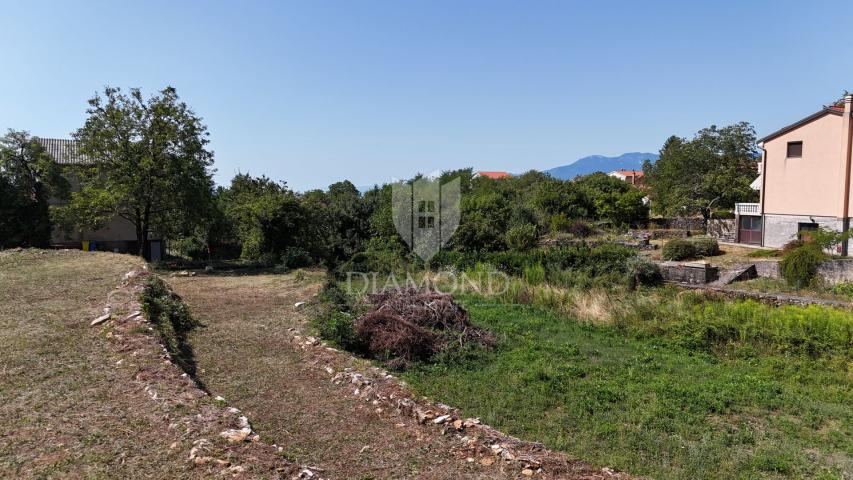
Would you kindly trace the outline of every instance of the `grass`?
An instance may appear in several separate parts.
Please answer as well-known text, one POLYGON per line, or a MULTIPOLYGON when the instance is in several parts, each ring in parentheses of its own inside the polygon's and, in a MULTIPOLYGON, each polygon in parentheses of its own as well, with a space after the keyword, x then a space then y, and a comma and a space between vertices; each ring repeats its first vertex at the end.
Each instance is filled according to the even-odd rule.
POLYGON ((631 335, 611 325, 583 324, 571 316, 536 307, 491 303, 483 297, 468 295, 461 298, 476 324, 505 338, 499 349, 460 363, 421 366, 406 373, 406 379, 420 392, 458 407, 500 429, 596 463, 616 466, 629 472, 659 478, 780 478, 787 477, 838 478, 853 471, 853 393, 850 382, 850 356, 757 355, 723 358, 713 353, 682 347, 662 337, 631 335))
POLYGON ((797 288, 792 286, 782 279, 760 278, 735 283, 731 287, 735 289, 764 293, 777 293, 813 297, 831 300, 840 300, 853 301, 853 283, 841 283, 834 285, 826 285, 816 284, 801 288, 797 288))
POLYGON ((169 449, 170 442, 183 440, 167 428, 170 411, 153 403, 134 381, 142 360, 125 361, 120 367, 115 365, 119 358, 107 337, 110 327, 90 327, 89 322, 100 314, 108 294, 121 280, 123 274, 141 261, 130 256, 107 253, 95 253, 25 250, 0 252, 0 390, 0 439, 0 478, 131 478, 143 470, 148 478, 202 477, 189 470, 184 449, 169 449))

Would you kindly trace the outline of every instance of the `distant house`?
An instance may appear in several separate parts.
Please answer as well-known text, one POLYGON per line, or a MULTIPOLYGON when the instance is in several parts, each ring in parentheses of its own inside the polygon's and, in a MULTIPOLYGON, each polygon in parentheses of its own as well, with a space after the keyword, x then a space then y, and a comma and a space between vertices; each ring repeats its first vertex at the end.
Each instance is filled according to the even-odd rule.
POLYGON ((507 172, 499 171, 479 171, 474 173, 473 178, 486 177, 484 178, 497 179, 510 178, 511 174, 507 172))
MULTIPOLYGON (((68 248, 90 250, 97 250, 136 254, 138 250, 135 226, 129 221, 117 215, 101 228, 96 230, 82 230, 67 232, 55 227, 51 239, 51 245, 56 248, 68 248)), ((57 164, 68 166, 68 178, 72 191, 79 190, 79 182, 73 171, 74 166, 91 165, 95 161, 79 153, 78 146, 74 140, 64 139, 36 138, 57 164)), ((145 258, 151 261, 160 261, 165 255, 165 240, 152 232, 151 236, 144 250, 145 258)), ((61 205, 60 201, 53 199, 49 202, 53 205, 61 205)))
MULTIPOLYGON (((847 95, 841 104, 826 107, 759 140, 759 145, 763 150, 759 168, 759 176, 752 185, 760 189, 760 203, 736 203, 737 238, 739 242, 774 247, 781 247, 792 240, 807 236, 809 231, 822 227, 837 231, 849 229, 853 199, 851 192, 851 156, 853 149, 853 96, 847 95)), ((848 255, 848 242, 844 242, 837 253, 848 255)))
POLYGON ((637 170, 627 170, 619 169, 621 170, 616 170, 609 173, 607 175, 612 177, 617 178, 628 183, 632 185, 638 186, 642 186, 644 182, 644 175, 643 171, 637 170))

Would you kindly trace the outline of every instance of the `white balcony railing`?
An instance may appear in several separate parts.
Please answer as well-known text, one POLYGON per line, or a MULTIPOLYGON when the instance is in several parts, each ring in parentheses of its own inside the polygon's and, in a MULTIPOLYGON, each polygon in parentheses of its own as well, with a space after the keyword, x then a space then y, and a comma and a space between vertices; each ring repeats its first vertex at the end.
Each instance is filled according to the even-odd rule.
POLYGON ((760 215, 760 203, 735 203, 735 213, 738 215, 748 215, 755 216, 760 215))

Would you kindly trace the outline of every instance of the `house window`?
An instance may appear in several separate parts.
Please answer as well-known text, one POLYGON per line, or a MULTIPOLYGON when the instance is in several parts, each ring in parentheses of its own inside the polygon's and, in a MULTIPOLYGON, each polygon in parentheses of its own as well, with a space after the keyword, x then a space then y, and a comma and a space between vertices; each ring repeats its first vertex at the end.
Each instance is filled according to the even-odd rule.
POLYGON ((798 223, 798 239, 805 241, 810 241, 812 237, 811 232, 818 230, 818 223, 798 223))
POLYGON ((787 147, 787 158, 798 158, 802 157, 803 149, 803 141, 798 141, 796 142, 788 142, 787 147))

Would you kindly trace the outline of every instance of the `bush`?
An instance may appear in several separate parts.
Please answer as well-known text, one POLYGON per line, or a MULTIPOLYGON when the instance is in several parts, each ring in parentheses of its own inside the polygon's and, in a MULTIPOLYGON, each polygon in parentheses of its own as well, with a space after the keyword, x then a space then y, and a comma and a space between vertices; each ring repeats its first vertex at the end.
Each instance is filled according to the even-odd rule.
POLYGON ((321 337, 334 343, 338 346, 348 350, 355 351, 359 349, 356 332, 353 319, 348 313, 336 311, 332 311, 327 314, 317 319, 315 322, 321 337))
POLYGON ((565 214, 560 213, 560 214, 553 215, 550 219, 550 229, 551 233, 557 233, 567 231, 571 224, 571 222, 565 214))
POLYGON ((302 268, 313 265, 313 260, 310 253, 299 247, 287 247, 281 257, 281 262, 287 269, 302 268))
POLYGON ((505 235, 505 242, 510 249, 521 251, 529 250, 537 246, 538 238, 536 227, 531 224, 524 224, 510 228, 505 235))
POLYGON ((804 241, 799 239, 795 239, 788 242, 782 247, 781 252, 783 255, 788 253, 793 250, 801 247, 805 245, 804 241))
POLYGON ((718 255, 721 253, 719 247, 718 241, 711 237, 701 236, 691 238, 690 242, 693 243, 695 251, 697 257, 706 257, 718 255))
POLYGON ((798 289, 810 285, 816 274, 818 266, 826 257, 816 244, 806 244, 800 247, 792 249, 784 255, 780 265, 781 274, 788 284, 798 289))
POLYGON ((594 232, 594 228, 587 222, 581 219, 577 219, 572 221, 568 228, 568 232, 574 236, 580 238, 585 238, 591 236, 594 232))
POLYGON ((639 285, 652 286, 662 284, 663 277, 659 267, 657 264, 643 257, 635 257, 628 262, 629 286, 632 290, 639 285))
POLYGON ((692 258, 696 258, 697 254, 696 247, 694 243, 688 240, 677 238, 669 241, 665 244, 662 250, 662 258, 665 260, 671 260, 678 261, 692 258))
POLYGON ((192 354, 192 349, 187 340, 187 334, 198 325, 191 315, 187 306, 178 295, 172 292, 166 284, 159 277, 150 276, 140 297, 142 309, 169 354, 181 368, 191 376, 195 376, 195 365, 192 354))

